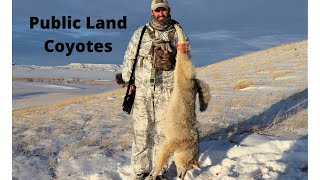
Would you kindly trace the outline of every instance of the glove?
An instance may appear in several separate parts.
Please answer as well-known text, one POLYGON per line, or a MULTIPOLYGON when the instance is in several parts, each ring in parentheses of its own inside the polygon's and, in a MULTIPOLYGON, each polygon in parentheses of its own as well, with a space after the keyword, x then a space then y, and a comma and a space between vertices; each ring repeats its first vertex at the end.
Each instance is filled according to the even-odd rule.
POLYGON ((189 45, 185 43, 179 43, 181 44, 176 44, 177 50, 179 52, 183 53, 187 53, 189 50, 189 45))
POLYGON ((122 78, 122 73, 117 73, 119 74, 116 74, 115 78, 117 82, 117 84, 122 85, 124 87, 126 83, 125 82, 122 78))

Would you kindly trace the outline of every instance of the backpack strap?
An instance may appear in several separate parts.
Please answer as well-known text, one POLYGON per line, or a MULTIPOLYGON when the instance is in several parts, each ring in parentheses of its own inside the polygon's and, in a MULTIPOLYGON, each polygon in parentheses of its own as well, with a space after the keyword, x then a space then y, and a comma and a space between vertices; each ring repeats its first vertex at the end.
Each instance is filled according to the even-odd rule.
MULTIPOLYGON (((175 47, 175 43, 174 38, 176 31, 177 30, 173 29, 168 33, 168 38, 172 47, 174 48, 175 47)), ((147 31, 149 36, 150 36, 151 39, 155 39, 155 31, 153 30, 149 27, 147 27, 147 31)), ((154 52, 153 48, 151 48, 148 54, 152 54, 154 53, 153 50, 154 52)))
POLYGON ((173 30, 169 32, 168 37, 169 40, 172 47, 175 47, 175 42, 174 38, 176 31, 177 30, 173 30))
MULTIPOLYGON (((155 31, 153 30, 149 27, 145 28, 147 29, 147 32, 151 39, 154 39, 155 37, 155 31)), ((154 53, 154 49, 151 47, 148 54, 151 55, 154 53)))
POLYGON ((155 32, 153 29, 152 31, 150 27, 147 27, 147 31, 149 36, 150 36, 151 39, 154 39, 155 37, 155 32))
POLYGON ((135 69, 138 59, 137 60, 139 53, 141 44, 143 36, 147 28, 147 26, 145 25, 142 30, 139 41, 136 54, 135 57, 133 67, 130 78, 130 80, 134 81, 134 78, 133 77, 135 69))

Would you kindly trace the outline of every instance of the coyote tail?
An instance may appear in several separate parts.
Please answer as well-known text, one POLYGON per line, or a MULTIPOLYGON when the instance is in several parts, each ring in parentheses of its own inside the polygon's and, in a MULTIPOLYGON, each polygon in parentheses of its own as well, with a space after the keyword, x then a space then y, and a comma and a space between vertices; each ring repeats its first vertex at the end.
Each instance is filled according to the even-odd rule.
POLYGON ((199 79, 195 79, 196 81, 196 85, 198 90, 197 90, 199 94, 200 111, 202 112, 206 110, 208 106, 208 104, 211 98, 210 92, 210 88, 208 84, 204 82, 199 79))

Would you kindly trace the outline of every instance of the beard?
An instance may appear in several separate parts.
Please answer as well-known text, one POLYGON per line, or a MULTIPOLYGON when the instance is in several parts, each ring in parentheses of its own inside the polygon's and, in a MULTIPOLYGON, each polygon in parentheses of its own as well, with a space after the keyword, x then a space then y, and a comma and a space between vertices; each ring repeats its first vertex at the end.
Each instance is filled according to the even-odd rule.
POLYGON ((164 21, 169 18, 167 17, 169 16, 162 15, 164 16, 159 16, 154 18, 157 19, 159 21, 164 21))
POLYGON ((157 17, 151 16, 151 21, 150 19, 149 25, 153 28, 159 30, 164 30, 170 27, 168 26, 171 26, 172 22, 172 21, 170 13, 167 18, 166 16, 166 19, 161 20, 157 20, 161 17, 157 17))

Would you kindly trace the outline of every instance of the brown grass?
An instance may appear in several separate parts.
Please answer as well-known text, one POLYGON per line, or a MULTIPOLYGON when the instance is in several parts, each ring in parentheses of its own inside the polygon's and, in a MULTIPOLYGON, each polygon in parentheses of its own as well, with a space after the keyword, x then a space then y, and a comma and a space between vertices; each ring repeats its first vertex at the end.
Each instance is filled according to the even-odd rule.
POLYGON ((24 139, 23 138, 24 142, 25 143, 29 145, 33 145, 40 140, 40 137, 37 135, 32 134, 30 133, 29 135, 28 133, 24 139))
POLYGON ((260 133, 258 134, 278 135, 289 135, 292 133, 296 134, 295 133, 300 129, 307 129, 308 127, 308 111, 309 110, 305 109, 298 108, 295 113, 294 115, 290 116, 288 114, 280 115, 278 115, 282 113, 281 112, 277 115, 276 115, 274 119, 267 127, 258 129, 254 132, 260 133))
POLYGON ((291 70, 280 70, 276 71, 272 71, 270 72, 270 76, 272 80, 277 80, 275 79, 279 78, 291 75, 295 73, 295 71, 291 70))
POLYGON ((294 68, 298 68, 303 65, 306 65, 307 63, 307 61, 297 61, 293 64, 294 68))
POLYGON ((128 147, 132 142, 133 137, 133 133, 132 131, 134 130, 129 130, 129 133, 127 133, 123 135, 122 135, 119 145, 121 151, 123 151, 127 149, 128 149, 128 147))
POLYGON ((204 67, 200 67, 195 69, 198 74, 199 72, 208 68, 208 66, 202 66, 204 67))
POLYGON ((245 97, 240 96, 242 97, 237 97, 233 99, 232 100, 232 105, 235 107, 245 107, 248 101, 248 99, 249 98, 245 97))
POLYGON ((31 114, 41 111, 46 111, 48 112, 54 110, 61 109, 69 105, 73 104, 77 104, 77 103, 81 104, 88 101, 96 98, 98 99, 102 99, 107 97, 108 96, 123 94, 124 90, 122 89, 120 90, 118 89, 110 91, 101 93, 100 93, 89 95, 78 97, 61 102, 52 104, 37 106, 29 108, 14 110, 13 110, 12 114, 13 120, 17 119, 19 117, 25 117, 31 114))
POLYGON ((49 170, 53 170, 55 167, 56 162, 56 158, 54 156, 50 156, 48 160, 48 168, 49 170))
POLYGON ((13 82, 14 81, 18 81, 33 82, 51 82, 62 83, 64 80, 64 78, 41 78, 25 77, 12 77, 13 82))
POLYGON ((65 146, 63 146, 59 153, 61 160, 62 161, 69 159, 71 156, 75 156, 76 154, 75 152, 78 146, 78 142, 73 142, 69 144, 68 144, 65 146))
POLYGON ((255 100, 254 102, 256 105, 263 106, 270 104, 273 104, 285 98, 284 92, 278 91, 274 91, 272 92, 271 92, 267 94, 259 94, 261 95, 254 97, 256 98, 251 98, 255 100))
POLYGON ((254 86, 256 85, 256 81, 255 80, 241 79, 242 80, 238 80, 235 85, 234 88, 236 90, 240 90, 245 88, 254 86))
POLYGON ((222 75, 218 73, 214 73, 213 75, 213 79, 218 80, 216 79, 221 79, 222 77, 222 75))
POLYGON ((106 86, 117 86, 121 87, 114 81, 110 81, 92 80, 80 80, 80 78, 74 78, 71 80, 66 80, 63 78, 44 78, 26 77, 12 77, 12 80, 15 81, 33 82, 46 82, 53 83, 76 84, 89 85, 106 86))
POLYGON ((294 53, 295 56, 300 56, 301 54, 301 52, 297 51, 295 52, 294 53))

